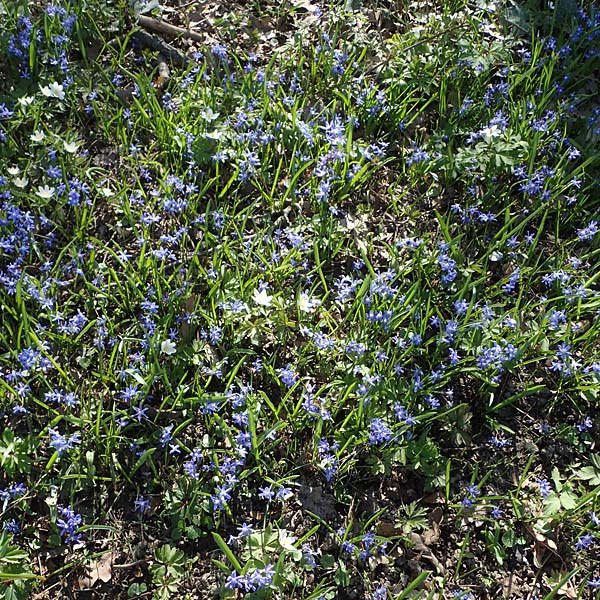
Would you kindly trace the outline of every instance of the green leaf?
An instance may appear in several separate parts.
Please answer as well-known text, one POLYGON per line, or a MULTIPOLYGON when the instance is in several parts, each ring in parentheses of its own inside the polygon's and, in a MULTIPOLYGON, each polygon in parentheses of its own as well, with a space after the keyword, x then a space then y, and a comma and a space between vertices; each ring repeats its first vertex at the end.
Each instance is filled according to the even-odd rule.
POLYGON ((143 594, 147 591, 147 587, 146 583, 134 583, 129 586, 127 594, 129 598, 133 598, 139 596, 143 594))
POLYGON ((1 595, 0 596, 1 600, 24 600, 30 596, 25 589, 20 589, 15 585, 9 585, 0 591, 1 595))
POLYGON ((185 564, 185 556, 184 552, 168 544, 164 544, 156 550, 155 554, 156 560, 165 565, 167 565, 169 571, 176 571, 185 564))
POLYGON ((574 509, 577 505, 577 496, 568 490, 561 492, 560 497, 559 495, 561 506, 567 510, 574 509))
POLYGON ((28 559, 28 554, 24 552, 15 546, 10 546, 8 550, 0 557, 0 562, 10 564, 18 564, 28 559))
POLYGON ((560 512, 561 508, 561 503, 560 499, 558 495, 553 493, 545 498, 544 503, 544 513, 546 516, 550 516, 560 512))
POLYGON ((152 455, 156 450, 155 446, 154 448, 150 448, 143 453, 136 462, 131 470, 130 474, 131 478, 146 462, 152 455))
POLYGON ((574 474, 577 479, 588 481, 592 485, 600 485, 600 471, 591 466, 586 466, 576 471, 574 474))
POLYGON ((41 580, 45 578, 30 572, 22 571, 24 572, 13 572, 15 573, 7 572, 0 572, 0 581, 8 581, 23 580, 36 579, 41 580))
POLYGON ((156 9, 160 9, 160 4, 158 0, 134 0, 130 1, 135 17, 142 15, 147 14, 156 9))
POLYGON ((516 533, 512 530, 506 530, 502 535, 502 543, 504 547, 508 548, 512 548, 516 543, 516 533))
POLYGON ((214 540, 236 570, 239 573, 243 571, 242 566, 224 540, 218 533, 212 532, 214 540))
POLYGON ((554 467, 551 474, 551 477, 555 485, 556 489, 560 492, 562 488, 560 473, 557 467, 554 467))
POLYGON ((500 545, 493 545, 492 548, 495 558, 499 565, 503 565, 503 564, 507 557, 507 554, 500 545))
POLYGON ((333 577, 335 582, 339 587, 346 588, 349 586, 350 580, 350 576, 348 571, 345 565, 340 562, 338 567, 335 572, 333 577))
POLYGON ((419 587, 427 578, 431 572, 429 571, 423 571, 415 578, 397 598, 396 600, 403 600, 410 597, 413 591, 419 587))
POLYGON ((319 561, 324 568, 331 568, 335 563, 335 559, 332 555, 326 554, 321 556, 319 561))

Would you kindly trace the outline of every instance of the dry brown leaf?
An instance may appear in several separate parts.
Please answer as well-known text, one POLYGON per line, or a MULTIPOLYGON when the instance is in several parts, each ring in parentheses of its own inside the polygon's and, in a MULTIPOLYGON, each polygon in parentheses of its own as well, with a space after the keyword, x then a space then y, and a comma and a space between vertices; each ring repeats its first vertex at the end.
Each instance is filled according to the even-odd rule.
POLYGON ((445 503, 445 496, 442 492, 438 490, 422 498, 422 502, 428 505, 441 504, 445 503))
POLYGON ((437 525, 441 524, 441 523, 443 519, 443 510, 442 508, 438 506, 431 511, 428 516, 428 520, 430 524, 437 524, 437 525))
POLYGON ((413 549, 418 552, 427 552, 428 550, 427 546, 425 545, 423 537, 419 534, 415 532, 411 532, 409 537, 411 542, 413 545, 413 549))
POLYGON ((370 570, 374 571, 379 565, 388 566, 392 561, 389 556, 382 554, 378 554, 369 557, 367 563, 370 570))
POLYGON ((318 10, 318 6, 314 4, 307 0, 292 0, 292 3, 295 8, 304 10, 310 13, 313 13, 318 10))
POLYGON ((417 533, 413 531, 410 535, 410 540, 413 544, 413 550, 419 553, 421 558, 428 560, 434 567, 439 574, 445 574, 445 567, 440 562, 432 551, 425 544, 425 538, 417 533))
POLYGON ((165 88, 170 78, 170 70, 165 58, 163 56, 159 56, 158 63, 158 74, 156 78, 153 82, 154 87, 161 90, 165 88))
POLYGON ((539 542, 546 546, 549 549, 555 552, 559 549, 555 541, 550 538, 546 536, 541 536, 540 534, 540 536, 536 538, 539 542))
POLYGON ((99 557, 97 561, 93 562, 86 567, 85 572, 78 580, 80 590, 91 589, 99 580, 105 583, 109 582, 112 577, 112 566, 116 557, 115 552, 108 552, 99 557))
POLYGON ((382 521, 377 526, 377 535, 385 537, 390 537, 394 536, 398 534, 400 530, 396 528, 394 524, 390 522, 382 521))
POLYGON ((578 598, 578 593, 576 588, 570 580, 569 580, 558 589, 557 594, 562 595, 574 599, 578 598))
POLYGON ((505 577, 502 581, 502 593, 503 597, 507 597, 518 594, 520 588, 519 587, 520 579, 514 574, 510 574, 505 577))
POLYGON ((546 547, 542 544, 536 540, 533 547, 533 562, 536 568, 541 568, 544 563, 544 556, 546 553, 546 547))
POLYGON ((431 528, 427 530, 423 533, 423 541, 426 546, 429 546, 433 544, 437 543, 440 537, 440 529, 439 525, 435 522, 433 522, 431 528))
POLYGON ((556 554, 558 549, 558 547, 555 541, 542 533, 536 530, 532 527, 526 524, 525 523, 525 528, 528 533, 532 536, 534 540, 534 544, 541 545, 545 548, 556 554))

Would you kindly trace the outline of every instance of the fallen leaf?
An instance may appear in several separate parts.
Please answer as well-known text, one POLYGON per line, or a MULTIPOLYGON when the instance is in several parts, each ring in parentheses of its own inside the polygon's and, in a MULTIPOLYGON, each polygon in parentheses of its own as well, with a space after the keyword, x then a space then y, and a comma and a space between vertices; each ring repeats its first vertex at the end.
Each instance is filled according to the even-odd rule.
POLYGON ((569 580, 558 589, 558 595, 563 595, 569 598, 575 599, 578 598, 578 593, 576 588, 570 580, 569 580))
POLYGON ((534 564, 537 568, 541 568, 545 562, 544 556, 548 550, 549 551, 556 555, 558 548, 556 542, 547 536, 536 530, 532 527, 528 525, 525 525, 525 529, 534 540, 533 553, 533 560, 534 564))
POLYGON ((442 521, 443 517, 443 510, 442 508, 438 506, 438 507, 434 508, 428 516, 428 520, 430 524, 435 524, 439 525, 442 521))
POLYGON ((377 554, 369 557, 367 563, 370 570, 374 571, 379 565, 388 566, 392 561, 389 556, 381 554, 377 554))
POLYGON ((418 552, 427 552, 428 549, 424 541, 423 537, 419 534, 415 532, 411 532, 409 537, 411 542, 413 545, 413 549, 418 552))
POLYGON ((502 593, 503 597, 507 597, 518 594, 520 588, 519 587, 520 579, 514 574, 510 574, 505 577, 502 581, 502 593))
POLYGON ((314 4, 307 0, 292 0, 292 5, 293 3, 294 8, 298 9, 303 10, 310 13, 314 13, 318 10, 318 6, 314 4))
POLYGON ((112 577, 112 566, 116 557, 115 552, 108 552, 99 557, 97 561, 93 562, 86 567, 85 572, 78 580, 80 590, 84 590, 91 589, 99 580, 105 583, 109 582, 112 577))
POLYGON ((431 528, 427 529, 423 534, 423 541, 426 546, 429 546, 433 544, 437 543, 440 537, 440 529, 439 525, 435 522, 433 522, 431 528))
POLYGON ((557 551, 558 548, 556 543, 550 538, 541 534, 537 533, 535 533, 535 535, 536 541, 542 544, 549 549, 553 551, 557 551))
POLYGON ((546 549, 544 545, 536 541, 533 548, 533 562, 536 568, 541 568, 544 563, 544 556, 546 553, 546 549))
POLYGON ((393 523, 385 521, 381 521, 377 526, 377 535, 385 537, 390 537, 398 535, 401 530, 395 527, 393 523))
POLYGON ((440 491, 438 490, 433 492, 422 498, 422 502, 428 505, 441 504, 445 503, 445 495, 440 491))

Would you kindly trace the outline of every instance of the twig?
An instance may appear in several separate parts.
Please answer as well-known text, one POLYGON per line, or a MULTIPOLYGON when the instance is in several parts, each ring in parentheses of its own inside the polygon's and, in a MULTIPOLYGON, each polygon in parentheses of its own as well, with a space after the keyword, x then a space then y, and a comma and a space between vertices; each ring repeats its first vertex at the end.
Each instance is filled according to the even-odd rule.
POLYGON ((143 564, 147 562, 145 559, 141 559, 130 563, 120 564, 115 564, 110 566, 114 569, 125 569, 132 568, 141 564, 143 564))
POLYGON ((205 41, 202 35, 192 31, 160 21, 151 17, 141 15, 138 18, 138 24, 144 29, 173 36, 180 36, 188 38, 194 41, 202 43, 205 41))
POLYGON ((190 58, 173 46, 167 43, 157 36, 141 30, 134 33, 134 38, 141 44, 151 49, 159 52, 179 66, 186 66, 191 62, 190 58))
POLYGON ((47 596, 47 593, 51 590, 56 587, 59 587, 62 583, 59 581, 44 589, 40 592, 31 596, 32 600, 37 600, 47 596))

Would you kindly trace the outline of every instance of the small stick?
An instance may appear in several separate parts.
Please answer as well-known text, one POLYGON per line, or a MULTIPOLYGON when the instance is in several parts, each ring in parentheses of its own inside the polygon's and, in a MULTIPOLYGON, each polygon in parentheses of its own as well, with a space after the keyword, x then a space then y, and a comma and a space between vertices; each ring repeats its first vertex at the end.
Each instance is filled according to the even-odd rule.
POLYGON ((111 565, 112 568, 117 569, 127 569, 146 563, 146 559, 141 559, 130 563, 122 564, 115 564, 111 565))
POLYGON ((134 33, 134 38, 143 45, 153 50, 161 52, 164 56, 172 61, 179 66, 187 66, 191 61, 191 59, 180 51, 157 36, 142 30, 141 30, 134 33))
POLYGON ((143 28, 149 30, 174 36, 180 36, 188 38, 201 43, 205 41, 203 36, 195 32, 187 30, 147 16, 140 15, 138 18, 138 24, 143 28))

